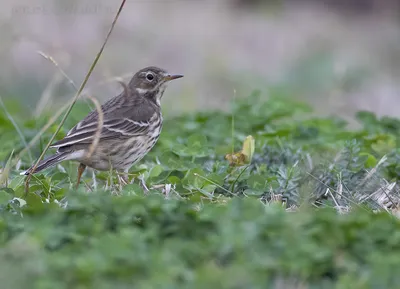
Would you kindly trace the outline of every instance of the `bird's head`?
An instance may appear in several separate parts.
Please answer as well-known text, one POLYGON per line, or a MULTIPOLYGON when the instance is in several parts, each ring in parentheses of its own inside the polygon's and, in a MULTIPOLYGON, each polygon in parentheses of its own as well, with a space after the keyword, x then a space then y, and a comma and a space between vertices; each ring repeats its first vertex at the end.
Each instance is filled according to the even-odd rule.
POLYGON ((129 84, 129 89, 133 90, 133 92, 145 97, 149 98, 154 101, 159 105, 161 98, 166 86, 169 81, 183 77, 183 75, 176 75, 168 73, 166 70, 157 67, 151 66, 152 67, 147 67, 140 70, 133 76, 129 84))

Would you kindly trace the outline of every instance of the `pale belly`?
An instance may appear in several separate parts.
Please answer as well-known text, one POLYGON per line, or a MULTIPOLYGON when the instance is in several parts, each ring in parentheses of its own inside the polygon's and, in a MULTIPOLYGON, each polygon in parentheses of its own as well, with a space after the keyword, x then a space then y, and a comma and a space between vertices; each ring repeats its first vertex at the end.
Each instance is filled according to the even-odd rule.
POLYGON ((116 142, 111 140, 106 143, 99 144, 99 145, 95 152, 88 160, 87 158, 80 160, 80 162, 94 169, 102 171, 114 170, 121 171, 128 171, 130 167, 142 159, 153 147, 157 141, 159 135, 155 136, 149 136, 136 137, 133 139, 128 139, 124 142, 116 142))

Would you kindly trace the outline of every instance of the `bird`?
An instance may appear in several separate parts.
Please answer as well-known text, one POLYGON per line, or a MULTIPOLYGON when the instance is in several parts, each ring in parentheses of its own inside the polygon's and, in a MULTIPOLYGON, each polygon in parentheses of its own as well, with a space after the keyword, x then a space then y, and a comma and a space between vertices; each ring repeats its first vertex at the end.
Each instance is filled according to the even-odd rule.
POLYGON ((51 144, 50 148, 57 148, 56 153, 40 161, 35 169, 33 164, 28 170, 20 174, 28 175, 36 173, 53 166, 63 161, 71 160, 79 162, 76 188, 78 188, 82 174, 87 167, 102 171, 114 170, 126 175, 131 167, 142 159, 153 147, 159 138, 161 132, 163 121, 161 110, 161 99, 169 81, 183 77, 183 75, 169 73, 164 69, 153 66, 149 66, 136 72, 120 94, 110 99, 101 106, 102 116, 102 125, 99 131, 99 113, 96 109, 91 112, 71 129, 64 138, 51 144), (97 144, 93 149, 92 144, 97 138, 97 144))

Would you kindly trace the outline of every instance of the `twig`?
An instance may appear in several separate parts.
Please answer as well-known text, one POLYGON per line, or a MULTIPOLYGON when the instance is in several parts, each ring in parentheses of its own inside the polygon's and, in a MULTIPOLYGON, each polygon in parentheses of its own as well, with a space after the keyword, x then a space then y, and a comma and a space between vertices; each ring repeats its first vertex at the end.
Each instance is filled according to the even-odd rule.
POLYGON ((89 147, 88 154, 87 152, 86 158, 90 158, 93 153, 97 147, 98 144, 100 139, 101 132, 103 127, 104 119, 104 114, 100 105, 98 101, 93 97, 89 95, 87 97, 92 101, 95 106, 98 113, 97 128, 92 142, 90 146, 89 147))
POLYGON ((35 164, 32 168, 31 173, 27 177, 25 184, 25 193, 27 194, 29 191, 29 182, 33 173, 49 148, 51 144, 54 140, 72 109, 75 103, 81 94, 93 71, 99 59, 102 54, 106 44, 113 30, 121 12, 125 4, 126 0, 122 0, 122 1, 115 17, 112 23, 109 31, 105 39, 90 68, 77 92, 74 97, 72 102, 60 123, 55 132, 51 138, 35 164))

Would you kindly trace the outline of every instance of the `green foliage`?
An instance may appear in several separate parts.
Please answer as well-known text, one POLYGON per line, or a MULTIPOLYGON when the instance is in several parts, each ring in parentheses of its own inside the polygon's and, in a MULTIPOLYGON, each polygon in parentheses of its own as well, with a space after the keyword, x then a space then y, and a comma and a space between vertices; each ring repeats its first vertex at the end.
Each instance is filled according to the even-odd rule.
MULTIPOLYGON (((2 268, 6 268, 1 279, 4 288, 120 288, 153 288, 157 286, 164 288, 266 288, 272 288, 278 282, 295 280, 313 288, 373 288, 378 284, 384 288, 396 288, 398 280, 396 273, 400 268, 400 234, 400 223, 385 213, 373 214, 360 209, 348 215, 338 215, 334 210, 304 211, 288 213, 278 206, 266 206, 249 198, 233 198, 224 205, 208 205, 197 211, 191 202, 168 200, 157 194, 142 197, 125 195, 118 197, 100 191, 95 194, 67 193, 68 205, 66 209, 28 200, 31 205, 19 208, 19 215, 3 211, 1 224, 2 268), (338 287, 333 284, 343 284, 338 287)), ((293 285, 285 288, 298 288, 293 285)))
MULTIPOLYGON (((24 194, 24 178, 18 173, 32 163, 27 153, 16 166, 12 162, 24 147, 14 125, 18 125, 28 143, 49 119, 49 114, 33 120, 12 111, 14 124, 5 113, 0 113, 1 170, 0 209, 0 237, 3 268, 0 278, 4 288, 307 288, 396 288, 399 281, 396 273, 400 269, 399 222, 388 212, 397 210, 400 198, 398 185, 400 153, 398 149, 400 121, 392 118, 379 118, 368 112, 357 113, 360 129, 349 130, 345 121, 336 117, 314 117, 310 106, 287 99, 279 90, 272 90, 267 100, 259 91, 235 102, 230 112, 213 111, 188 114, 166 120, 159 142, 140 164, 130 170, 131 183, 120 189, 116 173, 99 171, 94 179, 88 170, 78 191, 73 189, 76 178, 76 163, 67 162, 32 177, 29 195, 24 194), (231 166, 225 158, 226 154, 239 151, 248 134, 255 138, 255 150, 251 163, 243 166, 231 166), (142 182, 150 189, 144 193, 142 182)), ((81 103, 68 120, 59 138, 87 112, 87 107, 81 103)), ((54 125, 30 151, 35 158, 56 129, 54 125)))

